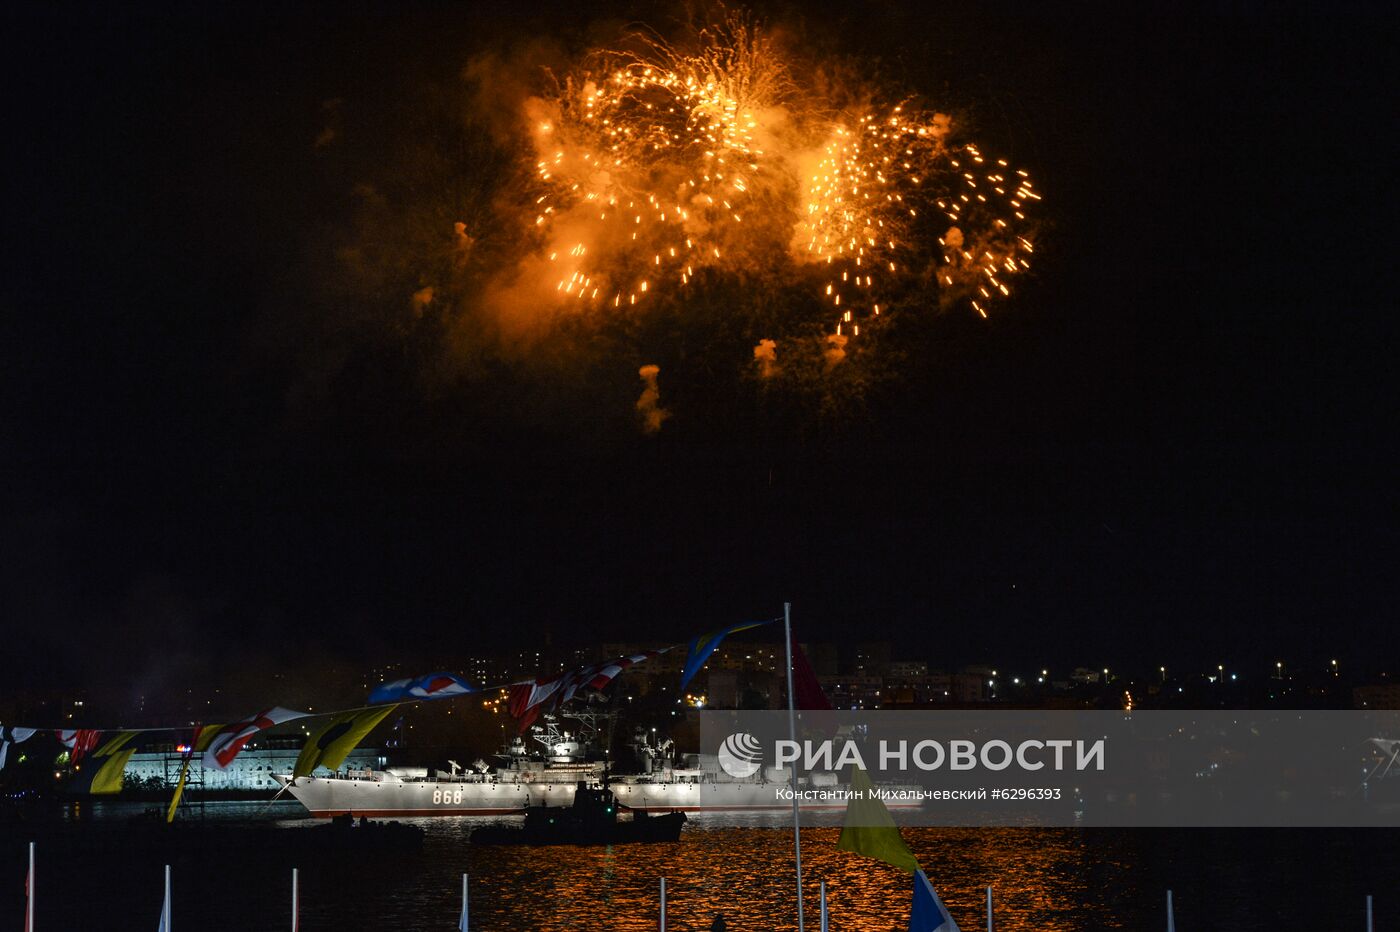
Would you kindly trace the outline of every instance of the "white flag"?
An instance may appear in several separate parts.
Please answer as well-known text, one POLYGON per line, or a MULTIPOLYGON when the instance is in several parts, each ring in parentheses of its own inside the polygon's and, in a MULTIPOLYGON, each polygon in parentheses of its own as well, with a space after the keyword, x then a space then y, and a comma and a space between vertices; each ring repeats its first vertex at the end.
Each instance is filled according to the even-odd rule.
POLYGON ((241 721, 224 726, 210 742, 202 758, 203 767, 209 769, 226 770, 248 742, 261 731, 292 720, 307 716, 309 714, 278 707, 274 707, 254 714, 241 721))
POLYGON ((0 770, 4 767, 7 758, 9 746, 25 741, 36 733, 36 729, 16 726, 0 726, 0 770))

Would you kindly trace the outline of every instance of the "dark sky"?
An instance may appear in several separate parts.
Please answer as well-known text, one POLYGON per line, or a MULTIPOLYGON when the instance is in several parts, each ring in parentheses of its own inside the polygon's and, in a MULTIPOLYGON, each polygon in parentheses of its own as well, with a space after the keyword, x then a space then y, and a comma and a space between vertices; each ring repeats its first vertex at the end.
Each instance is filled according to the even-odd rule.
POLYGON ((897 652, 940 664, 1262 663, 1276 656, 1376 661, 1392 648, 1396 557, 1393 215, 1383 202, 1396 183, 1384 128, 1393 120, 1394 19, 1382 5, 846 3, 838 13, 804 6, 804 27, 933 98, 947 94, 1038 179, 1052 218, 1037 279, 992 321, 940 320, 936 347, 852 422, 800 431, 694 400, 652 438, 588 400, 552 396, 517 375, 428 394, 406 387, 391 347, 364 348, 321 395, 305 400, 311 344, 336 332, 335 307, 315 293, 329 230, 346 221, 352 176, 380 171, 373 142, 331 172, 313 146, 330 100, 383 135, 383 152, 412 130, 421 87, 451 84, 470 55, 541 33, 573 43, 602 18, 656 18, 655 8, 570 4, 348 5, 12 5, 4 12, 7 246, 0 348, 0 600, 10 668, 23 682, 147 671, 175 658, 190 672, 259 658, 441 656, 622 637, 669 642, 712 624, 773 614, 789 598, 804 638, 893 639, 897 652))

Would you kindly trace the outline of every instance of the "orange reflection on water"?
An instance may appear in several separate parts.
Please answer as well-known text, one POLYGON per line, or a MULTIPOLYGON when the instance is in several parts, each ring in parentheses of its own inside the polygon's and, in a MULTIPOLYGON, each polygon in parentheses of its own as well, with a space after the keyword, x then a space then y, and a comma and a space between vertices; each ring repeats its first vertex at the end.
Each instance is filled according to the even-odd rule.
MULTIPOLYGON (((483 929, 614 929, 620 932, 649 932, 658 928, 659 878, 668 882, 668 930, 707 930, 717 912, 724 915, 729 932, 796 930, 797 924, 791 832, 773 828, 707 828, 691 825, 679 843, 598 848, 462 848, 461 869, 481 878, 474 888, 472 918, 483 929)), ((970 929, 983 927, 985 886, 994 885, 998 923, 1007 928, 1057 932, 1124 927, 1097 901, 1093 878, 1108 867, 1081 835, 1073 832, 1005 830, 994 833, 955 829, 905 828, 904 835, 959 925, 970 929)), ((913 879, 895 868, 836 849, 839 827, 803 830, 804 895, 808 928, 816 928, 819 882, 826 881, 832 930, 907 930, 913 879)))

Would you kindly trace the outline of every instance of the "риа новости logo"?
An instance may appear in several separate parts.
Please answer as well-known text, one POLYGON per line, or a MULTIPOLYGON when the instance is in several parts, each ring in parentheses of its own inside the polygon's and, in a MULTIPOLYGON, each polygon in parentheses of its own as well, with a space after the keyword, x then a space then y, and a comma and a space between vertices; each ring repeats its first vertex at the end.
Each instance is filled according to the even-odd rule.
POLYGON ((762 748, 759 740, 748 733, 733 733, 722 743, 717 755, 719 766, 729 775, 736 778, 745 778, 753 775, 759 770, 762 760, 762 748))

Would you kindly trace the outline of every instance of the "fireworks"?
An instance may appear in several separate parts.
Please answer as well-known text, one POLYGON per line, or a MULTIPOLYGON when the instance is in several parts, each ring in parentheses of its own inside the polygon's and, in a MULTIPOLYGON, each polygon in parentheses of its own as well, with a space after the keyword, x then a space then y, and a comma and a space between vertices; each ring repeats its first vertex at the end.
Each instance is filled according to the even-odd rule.
POLYGON ((536 104, 535 222, 553 290, 567 306, 623 309, 684 291, 700 274, 779 260, 820 269, 820 298, 830 305, 830 332, 850 338, 913 289, 933 289, 941 307, 965 301, 984 318, 993 302, 1010 294, 1010 281, 1028 270, 1033 244, 1027 215, 1040 199, 1027 174, 965 142, 955 142, 948 116, 906 112, 904 105, 831 116, 830 107, 793 84, 786 56, 749 20, 733 15, 720 25, 697 31, 685 49, 643 36, 635 53, 595 52, 584 68, 557 81, 555 93, 536 104))
POLYGON ((548 191, 538 198, 537 226, 555 223, 554 234, 567 231, 563 249, 551 248, 549 259, 558 266, 557 292, 576 301, 634 305, 652 292, 653 283, 685 287, 699 270, 722 262, 725 226, 742 224, 742 209, 761 153, 751 145, 755 119, 714 82, 633 63, 600 81, 569 82, 558 104, 559 119, 538 124, 541 142, 558 144, 552 156, 536 163, 538 178, 548 191))
POLYGON ((537 179, 542 189, 534 224, 546 229, 555 288, 565 300, 612 307, 633 306, 664 288, 685 288, 700 270, 722 266, 733 242, 744 240, 744 216, 765 155, 754 141, 760 107, 771 104, 787 85, 782 64, 764 36, 741 18, 702 33, 699 52, 685 56, 659 40, 641 37, 644 58, 600 51, 591 56, 591 68, 565 78, 544 105, 535 129, 537 179))
POLYGON ((1012 172, 1003 159, 989 165, 974 145, 948 147, 949 120, 937 114, 926 122, 909 117, 897 106, 886 116, 863 115, 852 129, 838 125, 803 189, 804 211, 798 226, 798 243, 809 261, 824 263, 831 269, 823 291, 838 318, 835 332, 859 336, 861 319, 881 316, 881 299, 900 288, 899 276, 922 263, 932 240, 941 246, 941 262, 935 273, 943 304, 964 296, 982 317, 994 295, 1010 295, 1005 279, 1030 268, 1025 256, 1032 251, 1031 240, 1014 232, 1025 219, 1025 201, 1038 199, 1025 172, 1012 172))

